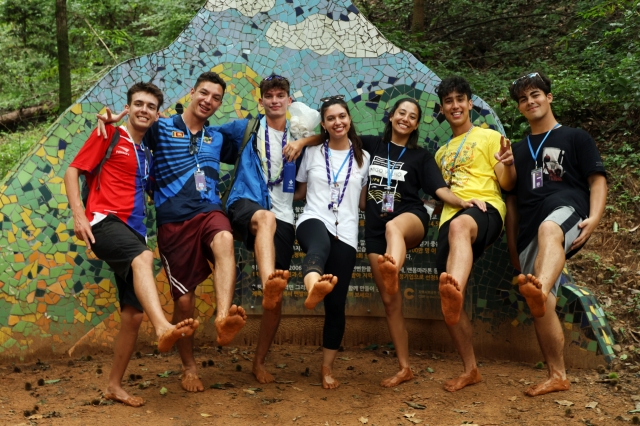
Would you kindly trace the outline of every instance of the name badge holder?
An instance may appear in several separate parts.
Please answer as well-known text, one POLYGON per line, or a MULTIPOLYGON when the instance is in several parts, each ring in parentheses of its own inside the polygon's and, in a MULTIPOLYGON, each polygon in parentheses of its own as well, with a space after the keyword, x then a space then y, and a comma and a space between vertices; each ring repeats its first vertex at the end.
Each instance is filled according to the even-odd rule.
POLYGON ((390 161, 390 148, 391 142, 388 142, 387 147, 388 147, 387 166, 387 186, 383 192, 382 201, 381 211, 384 217, 389 213, 394 213, 395 189, 391 185, 394 172, 398 163, 405 152, 407 147, 404 147, 399 156, 395 162, 393 168, 391 168, 390 161))
POLYGON ((192 149, 191 146, 193 136, 188 128, 185 123, 186 130, 189 137, 189 146, 190 144, 189 153, 195 156, 196 164, 196 169, 194 173, 195 189, 199 192, 207 192, 206 177, 204 171, 201 170, 199 163, 198 157, 198 153, 202 147, 205 132, 203 127, 202 134, 199 145, 197 149, 192 149))
POLYGON ((537 189, 543 187, 543 168, 538 166, 537 162, 537 158, 540 151, 547 138, 551 132, 561 126, 558 122, 552 129, 548 131, 540 144, 537 149, 535 153, 532 148, 529 135, 527 136, 528 146, 535 164, 534 168, 531 172, 531 189, 537 189))
POLYGON ((272 180, 271 173, 271 158, 270 153, 269 126, 265 130, 265 139, 266 159, 262 159, 263 163, 266 161, 267 177, 267 185, 271 191, 274 186, 284 181, 282 192, 293 193, 295 188, 295 178, 296 172, 295 163, 291 162, 287 162, 284 153, 284 148, 287 142, 288 129, 285 126, 282 142, 282 162, 280 168, 276 174, 275 180, 272 180))
POLYGON ((351 173, 354 155, 353 147, 351 144, 350 147, 349 154, 345 158, 337 173, 333 173, 333 167, 331 161, 331 155, 327 140, 324 144, 325 160, 327 179, 330 191, 330 201, 327 208, 332 211, 335 217, 336 233, 334 237, 336 240, 339 239, 338 234, 338 227, 339 223, 338 216, 339 206, 343 199, 349 180, 351 173), (340 186, 337 180, 340 173, 347 161, 349 161, 347 173, 342 191, 340 191, 340 186), (333 174, 333 183, 332 180, 331 174, 333 174))

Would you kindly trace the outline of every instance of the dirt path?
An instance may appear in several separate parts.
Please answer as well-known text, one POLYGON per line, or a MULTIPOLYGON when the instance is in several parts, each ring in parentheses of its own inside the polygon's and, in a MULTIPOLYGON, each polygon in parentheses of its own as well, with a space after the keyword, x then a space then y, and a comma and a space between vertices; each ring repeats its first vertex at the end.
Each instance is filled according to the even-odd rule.
POLYGON ((348 347, 336 362, 336 378, 343 383, 337 390, 324 390, 319 385, 320 349, 278 344, 268 358, 268 367, 276 376, 278 383, 259 385, 251 374, 252 348, 201 348, 196 358, 200 362, 213 365, 199 370, 207 390, 198 394, 188 394, 181 389, 179 382, 179 357, 174 353, 162 356, 142 353, 131 361, 127 374, 135 378, 127 383, 126 388, 147 401, 142 408, 126 407, 120 404, 106 405, 100 397, 110 366, 110 355, 99 355, 88 359, 60 359, 40 364, 6 365, 0 367, 0 424, 77 425, 324 425, 456 425, 467 424, 490 425, 585 425, 606 425, 630 423, 633 415, 626 412, 635 408, 639 381, 635 375, 622 376, 617 387, 595 382, 602 377, 594 370, 571 370, 572 390, 530 399, 522 394, 528 383, 543 380, 545 372, 527 364, 481 360, 482 383, 452 394, 441 389, 443 381, 461 371, 461 363, 452 355, 412 352, 412 363, 417 378, 394 389, 381 388, 377 383, 397 370, 393 350, 383 347, 372 350, 348 347), (555 401, 569 401, 573 403, 567 416, 567 407, 555 401), (25 410, 33 411, 35 404, 39 410, 25 418, 25 410), (32 385, 31 391, 24 390, 26 381, 32 385), (598 403, 594 408, 585 408, 588 403, 598 403), (39 378, 49 382, 39 387, 39 378))

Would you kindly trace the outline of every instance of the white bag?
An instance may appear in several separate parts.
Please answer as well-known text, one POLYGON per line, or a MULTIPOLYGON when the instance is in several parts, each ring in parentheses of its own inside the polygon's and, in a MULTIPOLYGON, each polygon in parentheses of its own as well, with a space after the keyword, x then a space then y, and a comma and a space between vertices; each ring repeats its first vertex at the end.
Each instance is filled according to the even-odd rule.
POLYGON ((290 133, 295 139, 299 139, 315 135, 316 134, 315 129, 320 123, 321 119, 320 114, 318 111, 312 109, 302 102, 293 102, 288 109, 291 117, 290 120, 290 133))

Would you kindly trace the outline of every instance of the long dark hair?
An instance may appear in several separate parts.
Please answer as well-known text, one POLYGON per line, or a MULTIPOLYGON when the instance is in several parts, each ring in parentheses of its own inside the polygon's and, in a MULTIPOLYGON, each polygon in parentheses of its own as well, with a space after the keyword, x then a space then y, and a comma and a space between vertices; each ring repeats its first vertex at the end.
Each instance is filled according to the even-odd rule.
POLYGON ((406 147, 410 149, 414 149, 418 147, 419 133, 419 125, 421 122, 422 113, 422 109, 417 100, 410 98, 402 98, 395 103, 389 112, 389 118, 385 126, 382 138, 383 142, 388 143, 391 141, 392 133, 392 124, 390 118, 393 116, 400 105, 406 102, 414 104, 418 110, 418 127, 411 133, 407 142, 406 147))
MULTIPOLYGON (((346 111, 351 121, 350 127, 347 135, 352 144, 354 151, 354 157, 359 167, 362 167, 363 163, 363 147, 362 142, 357 134, 347 103, 343 99, 337 98, 331 98, 323 103, 320 109, 320 111, 322 122, 324 122, 326 110, 331 106, 336 105, 342 106, 346 111)), ((320 134, 323 140, 329 140, 329 134, 325 128, 321 125, 320 134)))

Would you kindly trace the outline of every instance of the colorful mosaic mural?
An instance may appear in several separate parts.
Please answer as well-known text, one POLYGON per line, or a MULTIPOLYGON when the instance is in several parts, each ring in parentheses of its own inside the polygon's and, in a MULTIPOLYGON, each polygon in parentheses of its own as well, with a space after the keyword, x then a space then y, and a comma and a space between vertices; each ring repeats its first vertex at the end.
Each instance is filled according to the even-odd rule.
MULTIPOLYGON (((441 80, 411 55, 388 42, 348 1, 310 0, 304 4, 291 0, 211 0, 204 6, 177 40, 164 50, 119 64, 64 113, 20 164, 0 183, 0 357, 22 357, 42 351, 65 352, 77 344, 108 345, 115 335, 119 319, 111 271, 74 236, 71 212, 68 208, 62 176, 95 125, 95 114, 107 107, 119 112, 124 107, 127 88, 138 80, 152 81, 162 89, 169 104, 163 113, 170 116, 190 101, 189 90, 200 73, 211 70, 220 73, 229 85, 222 106, 212 118, 212 125, 258 114, 257 87, 262 77, 275 72, 291 80, 293 98, 317 109, 323 97, 342 93, 349 102, 358 131, 366 135, 380 132, 388 115, 388 109, 400 96, 417 98, 426 110, 420 129, 422 146, 434 151, 449 138, 450 130, 440 111, 434 87, 441 80)), ((476 320, 496 326, 509 322, 514 327, 531 327, 531 316, 513 281, 504 239, 494 245, 474 268, 474 283, 466 307, 476 320)), ((580 346, 586 354, 613 357, 611 331, 591 292, 575 285, 567 273, 557 310, 572 344, 580 346)), ((441 318, 435 263, 438 218, 434 217, 424 243, 410 252, 401 276, 407 318, 441 318)), ((346 309, 350 315, 379 316, 385 315, 361 246, 346 309)), ((236 299, 252 314, 261 314, 261 292, 252 255, 237 246, 238 280, 236 299)), ((284 314, 317 314, 322 311, 306 312, 301 305, 305 296, 300 273, 301 253, 295 253, 291 281, 285 293, 284 314)), ((214 286, 210 278, 198 288, 197 315, 208 327, 215 308, 214 286)), ((474 96, 473 123, 504 132, 499 120, 485 102, 474 96)), ((172 313, 168 284, 160 262, 156 261, 158 290, 167 316, 172 313)), ((148 219, 150 246, 156 249, 153 208, 148 219)), ((232 166, 223 166, 223 185, 229 181, 232 166)))

